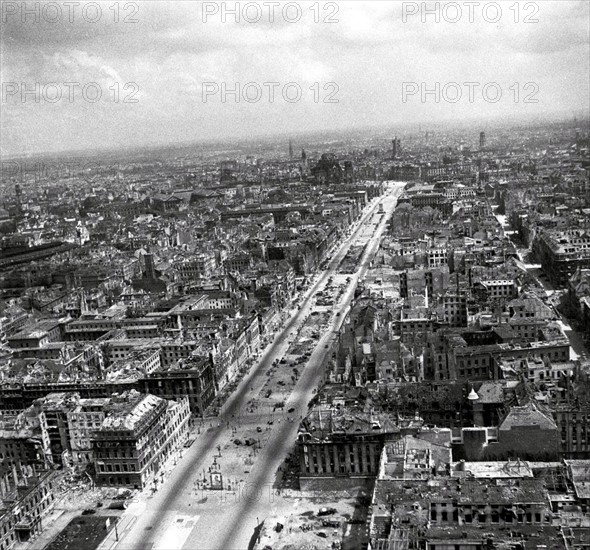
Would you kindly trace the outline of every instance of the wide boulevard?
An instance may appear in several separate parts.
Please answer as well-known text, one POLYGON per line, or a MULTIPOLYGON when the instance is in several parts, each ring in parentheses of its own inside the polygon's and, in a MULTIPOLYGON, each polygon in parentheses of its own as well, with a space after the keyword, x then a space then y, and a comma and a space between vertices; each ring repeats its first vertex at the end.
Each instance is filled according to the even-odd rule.
POLYGON ((195 442, 184 454, 167 479, 154 494, 143 493, 131 503, 118 524, 117 534, 113 530, 101 546, 101 550, 247 550, 258 524, 274 513, 283 512, 293 506, 292 500, 279 495, 272 487, 278 469, 293 446, 297 436, 298 422, 324 375, 323 368, 327 353, 331 353, 330 343, 343 321, 353 298, 357 282, 363 278, 379 247, 380 241, 404 184, 389 183, 383 196, 371 202, 350 233, 335 250, 325 269, 318 274, 309 288, 300 298, 290 317, 249 373, 226 402, 219 419, 207 419, 206 428, 212 420, 215 429, 204 429, 195 442), (269 379, 268 372, 275 360, 284 356, 291 340, 312 310, 315 296, 337 272, 339 264, 353 245, 367 246, 339 301, 335 304, 328 328, 318 341, 312 354, 291 392, 284 409, 283 421, 267 426, 268 412, 248 409, 247 402, 269 379), (193 481, 211 465, 219 445, 222 449, 233 436, 228 424, 239 422, 239 429, 265 425, 263 441, 239 489, 231 492, 204 491, 196 494, 193 481), (296 421, 288 422, 289 415, 296 421), (383 215, 378 209, 383 205, 383 215))

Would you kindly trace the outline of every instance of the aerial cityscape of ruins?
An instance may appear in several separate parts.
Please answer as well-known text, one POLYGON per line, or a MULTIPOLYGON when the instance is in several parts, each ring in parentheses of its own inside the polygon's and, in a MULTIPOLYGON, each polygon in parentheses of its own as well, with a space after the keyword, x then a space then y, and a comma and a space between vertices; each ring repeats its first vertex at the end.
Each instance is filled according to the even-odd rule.
MULTIPOLYGON (((306 132, 277 128, 280 134, 134 147, 101 147, 86 151, 3 155, 0 182, 0 550, 590 550, 590 131, 587 113, 542 119, 411 123, 375 128, 306 132)), ((18 90, 3 83, 3 110, 18 90)))

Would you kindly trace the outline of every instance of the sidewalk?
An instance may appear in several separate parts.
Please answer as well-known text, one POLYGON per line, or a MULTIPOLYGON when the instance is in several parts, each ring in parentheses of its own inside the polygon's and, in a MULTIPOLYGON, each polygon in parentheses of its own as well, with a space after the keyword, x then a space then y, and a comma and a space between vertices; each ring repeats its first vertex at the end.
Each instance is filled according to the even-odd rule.
POLYGON ((111 529, 106 537, 96 550, 111 550, 117 547, 119 543, 123 540, 125 536, 133 526, 137 520, 137 516, 122 516, 116 525, 116 529, 111 529))

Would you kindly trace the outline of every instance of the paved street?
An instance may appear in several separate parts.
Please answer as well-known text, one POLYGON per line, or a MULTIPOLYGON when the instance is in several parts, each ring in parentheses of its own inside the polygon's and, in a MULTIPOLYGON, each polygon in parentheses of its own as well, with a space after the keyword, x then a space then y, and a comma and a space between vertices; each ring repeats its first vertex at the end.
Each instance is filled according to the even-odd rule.
POLYGON ((197 440, 186 452, 167 480, 154 495, 143 494, 127 509, 120 523, 118 543, 113 532, 102 544, 101 549, 134 550, 214 550, 247 549, 257 524, 273 513, 293 507, 293 500, 277 494, 272 488, 276 472, 295 443, 300 415, 305 413, 307 405, 323 375, 321 367, 329 350, 328 343, 342 323, 353 296, 356 282, 364 276, 376 252, 389 215, 393 210, 403 184, 392 184, 387 193, 371 204, 351 234, 336 251, 328 266, 316 278, 285 326, 224 406, 219 418, 207 419, 197 440), (231 425, 254 428, 266 420, 269 411, 248 411, 246 406, 249 399, 258 392, 268 379, 267 372, 275 360, 283 356, 289 345, 288 339, 304 322, 312 309, 314 296, 336 272, 339 264, 354 243, 368 245, 351 280, 335 308, 328 328, 316 344, 315 349, 288 399, 282 416, 275 413, 275 423, 260 436, 261 447, 239 486, 230 490, 195 492, 194 480, 202 477, 214 461, 218 446, 223 447, 232 439, 231 425), (378 214, 378 203, 383 203, 385 215, 378 214), (288 416, 295 417, 293 422, 286 421, 288 416))

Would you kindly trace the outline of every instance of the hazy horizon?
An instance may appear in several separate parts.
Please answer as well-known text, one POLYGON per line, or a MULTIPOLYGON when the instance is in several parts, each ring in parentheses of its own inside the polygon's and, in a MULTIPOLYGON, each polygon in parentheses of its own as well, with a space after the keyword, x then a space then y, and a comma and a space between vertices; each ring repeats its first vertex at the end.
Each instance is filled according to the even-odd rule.
MULTIPOLYGON (((574 125, 573 116, 560 116, 558 112, 554 118, 538 119, 525 119, 506 121, 499 118, 481 123, 472 120, 456 121, 444 121, 428 124, 424 123, 400 124, 393 128, 389 126, 377 127, 378 126, 346 129, 321 129, 302 132, 281 132, 256 135, 227 137, 222 139, 208 139, 171 142, 159 142, 129 145, 124 147, 116 147, 110 146, 49 151, 40 151, 9 155, 0 155, 0 160, 16 160, 24 158, 63 157, 75 157, 98 156, 116 153, 123 155, 155 150, 193 148, 214 149, 223 146, 243 147, 247 145, 251 147, 255 141, 266 142, 278 139, 285 147, 286 153, 289 140, 292 139, 296 148, 303 142, 319 140, 323 138, 342 139, 346 133, 365 138, 370 134, 389 133, 383 137, 384 144, 389 145, 389 138, 394 135, 413 134, 419 130, 423 132, 437 130, 444 124, 443 130, 449 132, 463 130, 470 126, 473 130, 473 145, 478 141, 480 130, 487 131, 493 129, 523 127, 531 128, 549 125, 574 125)), ((590 117, 573 114, 578 117, 576 126, 590 128, 590 117)))

